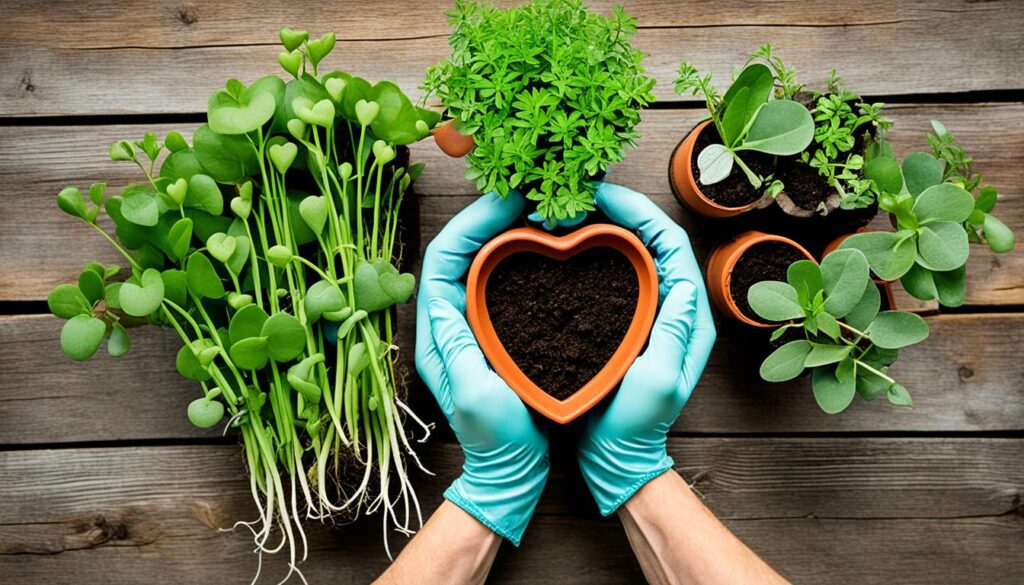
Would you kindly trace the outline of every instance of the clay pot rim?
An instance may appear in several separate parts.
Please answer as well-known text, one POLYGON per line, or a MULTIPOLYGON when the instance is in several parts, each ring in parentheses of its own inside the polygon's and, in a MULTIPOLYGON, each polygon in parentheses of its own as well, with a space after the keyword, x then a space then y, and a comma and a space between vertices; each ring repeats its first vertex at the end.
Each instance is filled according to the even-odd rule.
POLYGON ((712 217, 731 217, 751 210, 756 207, 762 198, 758 198, 748 204, 735 207, 724 206, 712 200, 703 193, 692 171, 693 147, 699 134, 713 122, 710 118, 695 125, 690 131, 675 147, 670 157, 669 166, 669 179, 670 187, 677 199, 685 204, 688 208, 701 215, 712 217), (696 207, 690 204, 677 186, 677 166, 684 172, 682 179, 690 190, 704 205, 720 212, 715 216, 706 214, 696 207), (677 163, 677 157, 686 157, 685 164, 677 163))
MULTIPOLYGON (((753 320, 741 311, 733 298, 731 290, 731 282, 733 271, 738 260, 752 247, 758 244, 769 242, 779 242, 787 244, 795 248, 805 255, 806 259, 818 263, 817 259, 799 243, 787 237, 771 234, 755 230, 751 230, 737 235, 734 241, 740 242, 740 245, 730 252, 730 256, 726 260, 727 269, 721 276, 724 280, 722 288, 724 295, 723 301, 727 306, 731 314, 742 323, 759 328, 776 328, 780 324, 753 320)), ((715 257, 720 254, 725 245, 721 245, 712 252, 708 264, 710 265, 715 257)), ((713 275, 709 274, 709 278, 713 275)))
POLYGON ((557 423, 566 424, 579 417, 598 403, 617 386, 644 347, 654 321, 658 303, 658 277, 652 257, 638 237, 627 230, 611 224, 591 224, 564 236, 558 236, 530 227, 512 229, 499 235, 486 244, 472 261, 467 280, 467 318, 481 348, 491 365, 528 406, 557 423), (639 279, 639 292, 632 322, 619 346, 599 373, 566 399, 558 400, 533 383, 515 363, 498 339, 486 308, 486 283, 493 270, 501 261, 515 253, 526 252, 538 253, 557 260, 564 260, 595 247, 610 247, 625 255, 632 265, 639 279))

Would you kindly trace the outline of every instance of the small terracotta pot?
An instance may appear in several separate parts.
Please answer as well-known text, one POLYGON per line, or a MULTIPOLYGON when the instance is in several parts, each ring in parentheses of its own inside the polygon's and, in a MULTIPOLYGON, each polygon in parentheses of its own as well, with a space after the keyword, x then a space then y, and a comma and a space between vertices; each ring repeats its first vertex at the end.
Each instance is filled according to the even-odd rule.
POLYGON ((785 237, 754 231, 749 231, 738 235, 731 240, 719 246, 711 253, 707 268, 707 280, 709 296, 716 308, 730 318, 754 327, 765 328, 778 327, 777 323, 757 321, 742 313, 733 299, 730 288, 732 273, 738 260, 753 246, 767 242, 780 242, 791 246, 798 250, 809 260, 816 262, 813 256, 797 242, 785 237))
POLYGON ((533 228, 519 228, 504 232, 486 244, 476 256, 470 268, 467 283, 467 317, 481 348, 491 365, 525 403, 549 419, 562 424, 568 423, 588 411, 616 387, 644 346, 656 314, 658 298, 658 278, 653 260, 641 241, 629 231, 610 224, 592 224, 560 238, 533 228), (558 400, 533 383, 512 359, 498 338, 488 313, 485 294, 487 281, 496 266, 513 254, 524 252, 538 253, 556 260, 565 260, 594 247, 610 247, 625 255, 636 271, 639 281, 639 296, 632 322, 618 348, 598 374, 565 400, 558 400))
POLYGON ((473 148, 475 144, 473 137, 464 135, 460 133, 456 124, 456 120, 450 120, 430 131, 440 149, 448 155, 457 158, 462 157, 469 153, 473 148))
MULTIPOLYGON (((895 295, 891 281, 887 281, 876 277, 872 274, 872 280, 881 288, 883 293, 888 301, 891 309, 895 311, 896 307, 895 295)), ((822 255, 822 260, 823 258, 840 247, 841 243, 854 234, 845 234, 836 238, 826 246, 822 255)), ((865 233, 877 231, 869 228, 859 228, 856 233, 865 233)))
POLYGON ((671 156, 669 168, 669 182, 676 197, 684 206, 701 215, 713 218, 729 218, 746 212, 757 206, 759 199, 740 207, 726 207, 716 203, 704 195, 700 189, 698 182, 692 171, 692 161, 695 156, 694 149, 697 138, 702 131, 711 124, 711 120, 707 120, 694 128, 676 147, 671 156))

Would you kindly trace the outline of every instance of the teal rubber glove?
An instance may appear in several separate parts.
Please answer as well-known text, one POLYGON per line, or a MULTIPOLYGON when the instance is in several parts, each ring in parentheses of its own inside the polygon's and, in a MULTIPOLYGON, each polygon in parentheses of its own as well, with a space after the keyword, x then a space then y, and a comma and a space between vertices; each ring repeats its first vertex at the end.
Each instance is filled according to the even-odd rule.
POLYGON ((465 288, 460 280, 467 270, 476 251, 515 220, 523 210, 524 200, 518 193, 510 193, 505 201, 492 194, 484 196, 455 216, 428 247, 424 257, 417 302, 416 367, 446 416, 462 447, 465 458, 462 475, 445 491, 445 498, 469 513, 490 529, 518 546, 543 490, 549 471, 547 438, 536 426, 527 408, 503 380, 490 369, 463 315, 466 301, 465 288))
POLYGON ((674 463, 666 449, 667 433, 689 398, 707 362, 716 337, 716 333, 702 275, 685 232, 644 195, 619 186, 605 183, 597 190, 596 205, 615 223, 638 232, 645 245, 653 250, 659 279, 659 293, 662 303, 645 352, 635 360, 610 403, 591 413, 578 452, 582 474, 603 515, 610 515, 650 480, 671 468, 674 463))

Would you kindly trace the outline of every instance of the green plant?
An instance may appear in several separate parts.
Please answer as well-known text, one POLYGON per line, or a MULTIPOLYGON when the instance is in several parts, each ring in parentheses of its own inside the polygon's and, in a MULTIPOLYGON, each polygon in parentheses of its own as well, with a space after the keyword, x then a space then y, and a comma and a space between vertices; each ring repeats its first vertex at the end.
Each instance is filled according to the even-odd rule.
POLYGON ((536 203, 540 218, 564 220, 594 209, 594 182, 613 164, 623 160, 625 148, 634 146, 641 108, 654 101, 654 80, 646 76, 640 64, 643 56, 629 41, 636 29, 636 21, 617 6, 610 18, 589 12, 580 0, 536 0, 505 10, 477 0, 457 0, 455 9, 447 14, 454 28, 450 40, 452 56, 428 69, 423 86, 428 95, 437 95, 450 117, 459 121, 461 132, 472 135, 476 145, 467 158, 466 178, 474 181, 481 192, 495 191, 503 196, 511 190, 519 190, 536 203))
POLYGON ((943 162, 943 180, 956 184, 971 193, 975 199, 974 209, 963 224, 971 243, 985 243, 993 252, 1004 253, 1012 250, 1015 245, 1015 234, 1000 220, 991 214, 998 197, 996 187, 986 184, 982 187, 982 176, 973 171, 973 159, 958 145, 954 136, 939 121, 931 120, 933 132, 927 134, 927 139, 932 149, 933 156, 943 162))
POLYGON ((420 512, 407 474, 405 454, 417 461, 403 424, 407 417, 420 422, 399 398, 391 306, 409 299, 415 282, 396 269, 399 208, 421 166, 408 166, 402 146, 427 136, 438 115, 415 107, 393 82, 373 83, 337 70, 319 75, 317 67, 334 45, 333 33, 311 41, 307 32, 282 29, 280 64, 294 79, 267 76, 247 87, 233 78, 208 100, 208 122, 194 132, 191 145, 174 131, 161 142, 150 132, 141 141, 119 141, 110 146, 111 159, 137 164, 146 179, 108 197, 103 183, 90 187, 87 197, 71 186, 56 197, 61 210, 83 221, 107 239, 129 263, 124 281, 118 268, 90 263, 75 283, 58 286, 48 297, 52 312, 66 320, 60 346, 71 359, 88 360, 108 337, 107 352, 116 356, 129 351, 128 325, 147 322, 175 328, 183 343, 175 358, 178 373, 200 385, 203 395, 188 406, 188 419, 206 429, 224 420, 240 433, 259 519, 242 524, 252 529, 258 551, 276 551, 287 545, 294 571, 298 541, 305 545, 301 519, 383 510, 384 522, 409 532, 411 511, 420 512), (103 210, 115 226, 113 235, 96 221, 103 210), (283 532, 281 545, 267 545, 275 524, 283 532))
POLYGON ((911 153, 900 164, 889 154, 880 155, 865 166, 865 176, 878 185, 880 208, 893 216, 896 232, 873 232, 854 235, 844 241, 841 248, 859 248, 867 257, 873 271, 882 279, 899 280, 908 293, 921 300, 936 300, 944 306, 955 307, 963 304, 966 293, 966 264, 970 251, 971 234, 980 241, 983 237, 995 251, 1013 249, 1014 235, 1004 224, 988 214, 995 204, 995 189, 980 189, 977 199, 964 187, 977 188, 981 178, 970 174, 969 163, 964 162, 966 156, 947 132, 937 133, 931 140, 943 157, 942 161, 926 151, 911 153), (982 237, 977 232, 977 225, 982 225, 982 237))
POLYGON ((880 311, 880 294, 869 274, 868 259, 857 249, 845 249, 832 252, 819 265, 806 259, 795 262, 788 267, 787 282, 767 281, 756 283, 748 292, 748 303, 757 314, 768 321, 785 323, 773 332, 772 340, 778 340, 790 330, 799 330, 801 338, 785 343, 766 358, 760 369, 761 378, 771 382, 781 382, 795 378, 807 369, 811 369, 813 393, 820 409, 833 415, 848 407, 856 394, 869 401, 884 392, 891 403, 902 406, 912 406, 912 401, 907 389, 888 374, 889 367, 897 360, 899 349, 918 343, 928 336, 928 326, 920 316, 900 311, 880 311))
MULTIPOLYGON (((790 156, 802 152, 812 140, 814 124, 810 114, 804 106, 790 99, 771 99, 775 82, 771 69, 762 63, 751 63, 742 69, 727 92, 721 98, 713 86, 710 74, 702 76, 694 66, 687 62, 682 62, 674 85, 677 93, 703 96, 708 112, 722 142, 710 144, 697 155, 700 184, 708 185, 720 182, 730 175, 734 163, 739 166, 755 189, 760 189, 768 177, 761 177, 746 165, 739 154, 745 151, 752 151, 779 156, 790 156)), ((774 195, 782 190, 783 184, 776 180, 769 185, 767 194, 774 195)))

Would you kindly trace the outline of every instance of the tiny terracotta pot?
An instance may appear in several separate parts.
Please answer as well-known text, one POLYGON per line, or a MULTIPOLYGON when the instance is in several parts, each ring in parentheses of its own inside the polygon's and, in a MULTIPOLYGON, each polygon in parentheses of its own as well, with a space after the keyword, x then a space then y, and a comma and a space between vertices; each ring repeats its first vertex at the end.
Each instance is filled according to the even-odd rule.
POLYGON ((765 328, 777 327, 779 324, 754 320, 743 313, 736 304, 732 296, 730 288, 733 270, 739 259, 753 246, 767 242, 779 242, 789 245, 798 250, 809 260, 816 262, 813 256, 797 242, 785 237, 754 231, 749 231, 738 235, 731 240, 719 246, 711 253, 707 268, 707 280, 709 296, 716 308, 728 317, 754 327, 765 328))
POLYGON ((671 156, 669 168, 669 181, 674 194, 681 204, 701 215, 713 218, 728 218, 744 213, 756 207, 760 200, 756 200, 749 204, 739 207, 727 207, 720 205, 704 195, 700 189, 699 184, 692 171, 692 161, 695 156, 694 149, 697 138, 701 132, 711 124, 711 120, 707 120, 694 128, 676 147, 671 156))
POLYGON ((464 135, 459 132, 456 120, 450 120, 430 131, 435 141, 439 148, 448 155, 455 158, 459 158, 468 154, 473 148, 475 144, 473 137, 464 135))
POLYGON ((610 224, 592 224, 560 238, 533 228, 519 228, 504 232, 486 244, 476 256, 470 268, 467 281, 467 318, 481 348, 491 365, 527 405, 546 417, 560 424, 566 424, 588 411, 617 386, 645 344, 656 314, 658 298, 658 277, 652 257, 639 239, 629 231, 610 224), (555 260, 564 261, 586 250, 598 247, 610 247, 625 255, 636 271, 639 283, 639 293, 633 319, 622 341, 608 362, 593 379, 586 381, 579 390, 564 400, 554 398, 530 380, 513 360, 497 336, 486 306, 486 285, 491 273, 503 260, 516 253, 529 252, 540 254, 555 260))
MULTIPOLYGON (((891 309, 896 310, 896 304, 894 290, 892 285, 892 281, 888 281, 876 277, 872 274, 872 280, 880 287, 888 302, 891 309)), ((836 238, 825 247, 822 258, 823 258, 840 247, 841 243, 854 234, 845 234, 836 238)), ((877 231, 869 228, 859 228, 856 233, 865 233, 877 231)))

